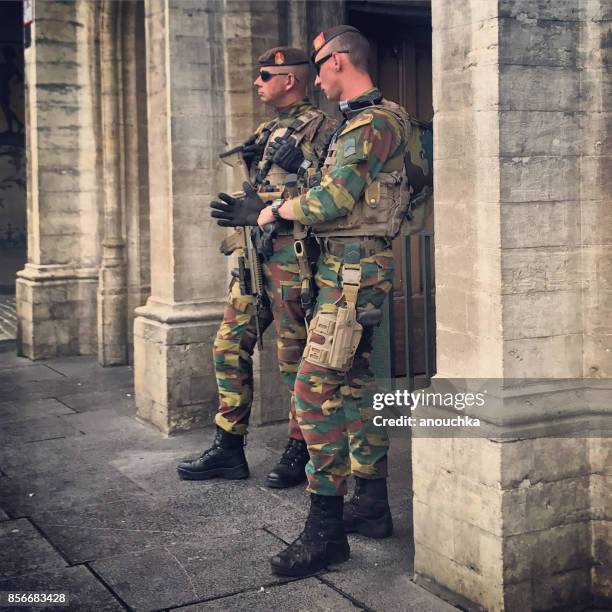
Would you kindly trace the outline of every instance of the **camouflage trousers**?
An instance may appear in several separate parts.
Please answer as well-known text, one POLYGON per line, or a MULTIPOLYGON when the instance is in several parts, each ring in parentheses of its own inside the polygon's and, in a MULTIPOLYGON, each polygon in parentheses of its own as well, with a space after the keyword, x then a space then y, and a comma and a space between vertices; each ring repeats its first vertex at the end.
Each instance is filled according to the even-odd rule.
MULTIPOLYGON (((253 378, 252 357, 256 344, 256 316, 251 297, 242 295, 237 279, 233 279, 230 288, 229 302, 224 313, 224 317, 215 339, 213 351, 215 371, 219 395, 219 408, 214 420, 218 426, 228 432, 240 435, 246 435, 253 396, 253 378)), ((289 419, 289 438, 303 440, 302 434, 296 420, 293 393, 295 378, 306 341, 306 325, 300 299, 300 282, 298 266, 293 248, 293 239, 290 235, 275 239, 273 256, 263 264, 264 284, 270 307, 263 309, 259 316, 262 333, 273 321, 277 332, 277 356, 282 379, 291 391, 289 419)))
MULTIPOLYGON (((298 372, 294 391, 297 417, 310 453, 310 461, 306 468, 309 492, 332 496, 345 495, 347 491, 346 478, 350 472, 359 477, 373 479, 387 477, 387 463, 388 437, 384 428, 375 427, 373 421, 374 411, 366 397, 365 388, 373 382, 373 374, 368 366, 372 347, 373 327, 365 327, 351 369, 345 373, 302 361, 298 372)), ((392 287, 394 264, 392 250, 381 250, 381 253, 360 259, 361 275, 357 306, 361 308, 380 308, 392 287)), ((342 297, 341 274, 343 259, 324 253, 318 260, 316 280, 319 289, 316 312, 336 312, 342 297)))

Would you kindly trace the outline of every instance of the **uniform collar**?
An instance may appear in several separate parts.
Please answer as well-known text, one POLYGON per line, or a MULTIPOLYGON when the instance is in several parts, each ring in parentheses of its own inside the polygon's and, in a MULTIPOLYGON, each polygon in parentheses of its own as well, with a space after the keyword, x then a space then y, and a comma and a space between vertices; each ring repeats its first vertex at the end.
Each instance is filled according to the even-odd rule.
POLYGON ((348 100, 342 101, 339 104, 340 110, 344 116, 347 119, 366 108, 373 105, 371 100, 375 100, 378 98, 382 99, 382 95, 378 88, 371 88, 348 100), (346 108, 354 104, 355 108, 346 108), (363 105, 358 104, 362 101, 363 105))
POLYGON ((280 119, 296 117, 306 110, 313 106, 312 105, 307 97, 278 112, 278 116, 280 119))

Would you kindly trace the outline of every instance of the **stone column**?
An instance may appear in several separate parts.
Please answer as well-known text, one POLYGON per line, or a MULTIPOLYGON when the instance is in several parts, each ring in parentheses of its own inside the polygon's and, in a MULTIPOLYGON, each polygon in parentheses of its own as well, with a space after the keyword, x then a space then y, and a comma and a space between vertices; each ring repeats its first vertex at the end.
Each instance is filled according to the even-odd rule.
MULTIPOLYGON (((592 391, 608 388, 607 408, 612 404, 609 380, 612 376, 612 206, 612 74, 610 68, 612 61, 612 10, 607 0, 592 0, 581 4, 583 9, 578 60, 582 69, 580 76, 580 95, 582 146, 580 187, 581 191, 582 268, 583 286, 583 372, 585 377, 593 378, 592 391)), ((612 471, 612 447, 610 437, 590 439, 589 456, 591 467, 590 490, 591 504, 591 550, 592 554, 591 589, 594 599, 594 607, 609 607, 612 602, 612 471)))
POLYGON ((148 125, 146 80, 144 4, 142 0, 132 2, 123 2, 122 31, 123 48, 122 53, 124 60, 122 65, 124 141, 123 145, 124 159, 125 234, 126 238, 127 272, 127 314, 128 362, 133 363, 133 326, 136 308, 145 304, 150 292, 150 238, 147 129, 148 125))
POLYGON ((122 169, 122 163, 124 159, 122 131, 123 127, 121 98, 122 90, 121 68, 123 61, 121 32, 122 14, 122 4, 113 2, 102 2, 100 6, 100 83, 101 137, 103 184, 103 228, 102 255, 98 293, 98 361, 103 365, 125 364, 127 360, 127 306, 125 245, 123 230, 124 195, 122 169))
POLYGON ((480 413, 488 432, 481 438, 413 439, 415 572, 418 581, 471 609, 519 611, 588 605, 594 596, 610 597, 609 463, 610 438, 588 438, 589 425, 609 423, 610 391, 602 381, 583 381, 582 376, 610 376, 609 358, 603 341, 610 338, 609 302, 603 277, 586 271, 585 260, 594 257, 600 269, 609 259, 610 214, 601 204, 611 194, 602 169, 606 160, 597 157, 597 142, 609 142, 609 129, 596 114, 608 100, 600 87, 609 88, 602 71, 587 66, 604 51, 603 2, 572 0, 554 3, 466 0, 450 3, 433 1, 436 286, 438 378, 504 379, 505 383, 495 413, 480 413), (593 250, 587 236, 602 237, 593 250))
POLYGON ((97 127, 94 100, 95 70, 91 70, 91 58, 94 57, 96 5, 81 1, 68 3, 36 3, 32 30, 32 46, 25 51, 27 165, 28 263, 18 275, 16 291, 19 322, 19 351, 30 359, 41 359, 58 355, 89 354, 96 352, 96 294, 99 256, 98 235, 98 218, 97 127))
POLYGON ((221 61, 224 36, 222 16, 223 3, 219 1, 205 3, 168 0, 149 0, 145 4, 146 54, 147 62, 150 219, 151 245, 151 294, 145 306, 138 309, 134 325, 134 360, 137 409, 139 417, 151 422, 166 433, 209 421, 217 406, 217 395, 212 362, 212 344, 223 309, 227 285, 227 263, 217 249, 223 233, 209 219, 208 202, 220 188, 218 152, 225 148, 224 78, 221 61))

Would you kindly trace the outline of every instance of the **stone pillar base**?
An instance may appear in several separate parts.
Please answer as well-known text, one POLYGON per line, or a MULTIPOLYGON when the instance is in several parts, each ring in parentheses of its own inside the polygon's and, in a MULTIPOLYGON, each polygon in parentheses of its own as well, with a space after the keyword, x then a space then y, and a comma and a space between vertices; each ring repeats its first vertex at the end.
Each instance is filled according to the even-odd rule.
POLYGON ((612 420, 608 414, 609 390, 591 385, 587 388, 520 396, 505 399, 506 413, 513 424, 500 425, 483 424, 488 428, 483 438, 413 438, 414 494, 415 576, 420 584, 467 610, 511 611, 528 610, 579 609, 612 598, 612 530, 610 526, 612 518, 612 420), (566 409, 567 415, 558 418, 545 414, 547 409, 556 412, 566 409), (534 411, 527 415, 519 413, 528 406, 534 411))
POLYGON ((125 286, 125 267, 121 265, 110 267, 103 266, 100 270, 100 279, 97 297, 98 311, 97 317, 98 337, 98 361, 102 366, 125 365, 128 361, 127 308, 127 290, 125 286))
MULTIPOLYGON (((146 306, 137 309, 134 325, 134 361, 137 416, 143 420, 151 423, 164 433, 169 434, 211 424, 218 407, 218 394, 214 372, 213 345, 225 304, 162 304, 149 299, 146 306)), ((253 406, 251 423, 255 425, 276 420, 286 420, 289 407, 289 394, 281 383, 276 363, 274 335, 266 334, 265 341, 266 350, 261 359, 255 354, 254 371, 256 400, 253 406)))
POLYGON ((95 354, 97 348, 96 327, 96 294, 98 279, 97 269, 93 268, 74 269, 66 266, 26 264, 25 269, 19 272, 16 284, 16 297, 18 321, 18 349, 20 354, 32 360, 38 360, 61 356, 95 354))

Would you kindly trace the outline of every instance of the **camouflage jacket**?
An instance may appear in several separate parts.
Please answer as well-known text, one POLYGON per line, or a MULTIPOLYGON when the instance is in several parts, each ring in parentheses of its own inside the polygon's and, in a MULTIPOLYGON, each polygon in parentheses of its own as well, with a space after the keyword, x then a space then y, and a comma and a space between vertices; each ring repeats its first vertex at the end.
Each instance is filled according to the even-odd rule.
POLYGON ((391 165, 398 168, 402 168, 405 145, 405 133, 396 115, 380 106, 372 106, 352 113, 338 131, 334 162, 319 184, 300 196, 290 200, 296 219, 304 224, 313 225, 339 218, 348 214, 362 198, 366 189, 381 171, 385 171, 391 165))
MULTIPOLYGON (((278 137, 282 137, 287 129, 295 125, 296 120, 300 118, 304 120, 305 124, 294 131, 290 138, 300 147, 305 159, 316 163, 324 159, 325 152, 337 125, 335 121, 305 98, 287 109, 279 112, 277 117, 271 121, 260 124, 255 131, 255 141, 265 145, 264 151, 260 163, 252 166, 250 170, 251 179, 254 179, 257 172, 265 163, 268 156, 269 145, 278 137)), ((286 172, 274 164, 265 178, 273 185, 281 185, 286 172)))

